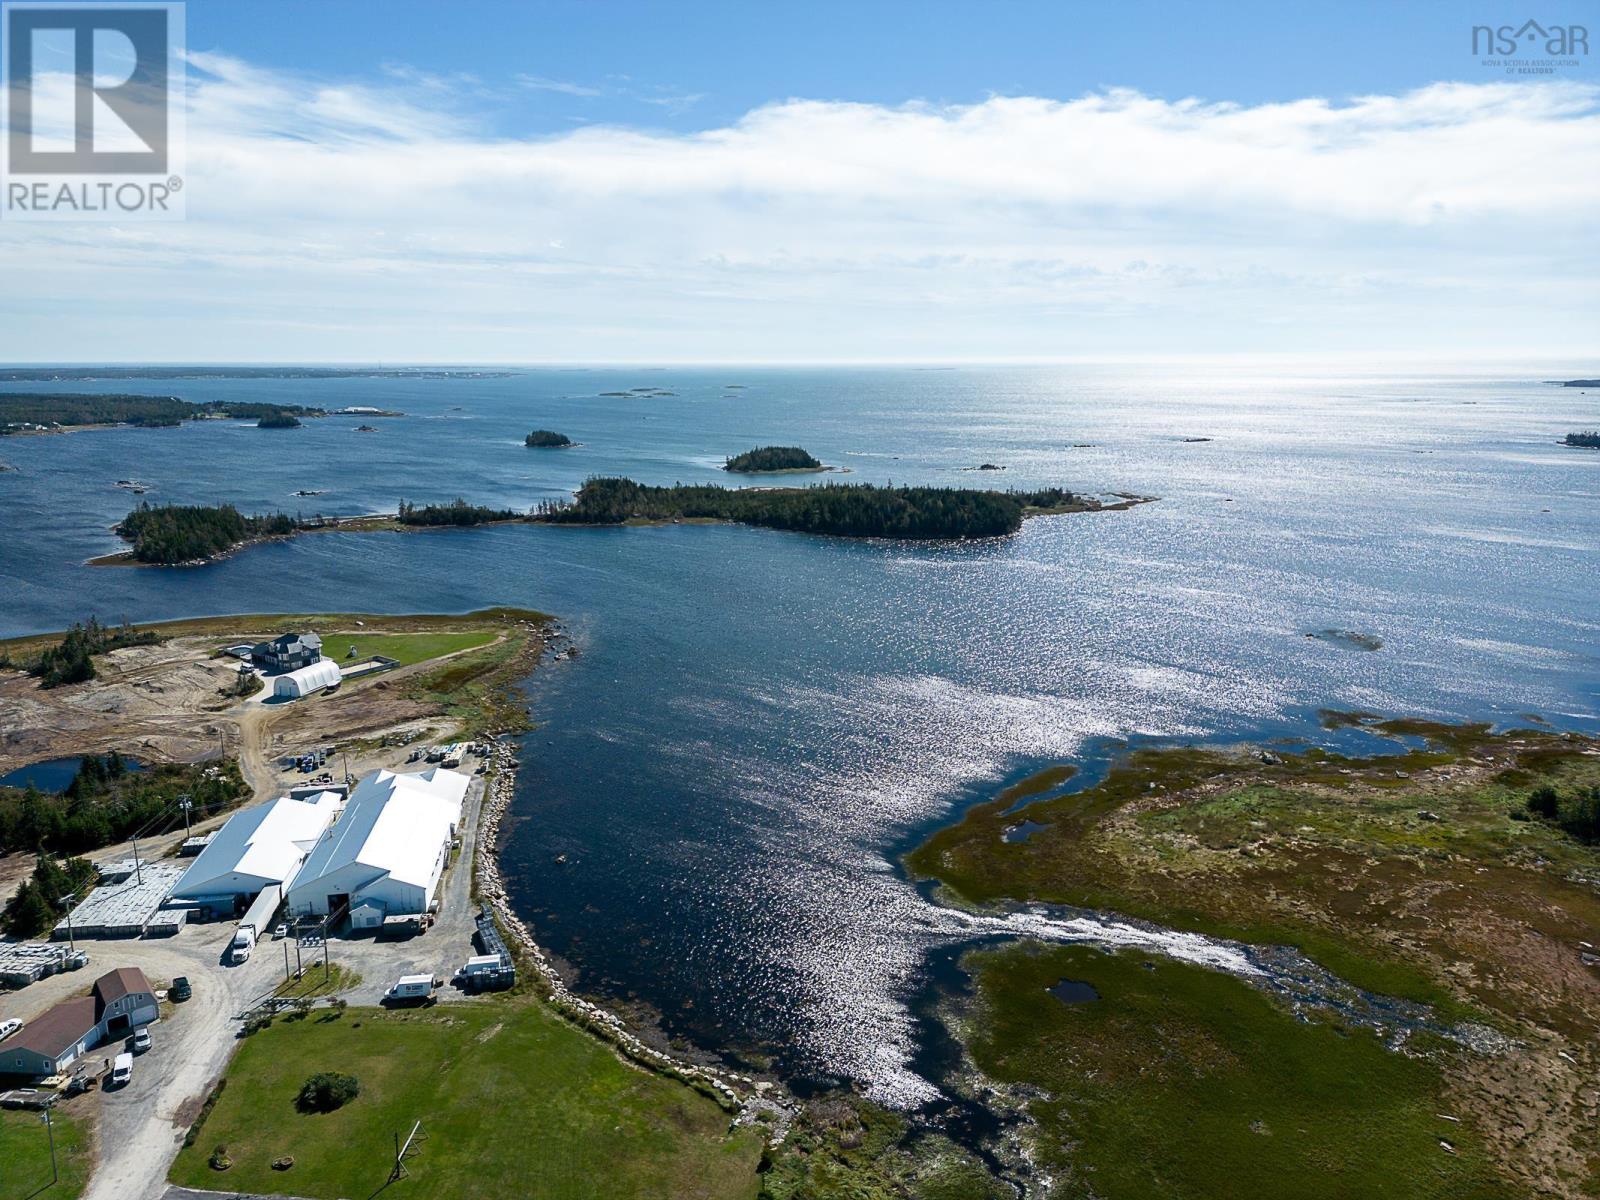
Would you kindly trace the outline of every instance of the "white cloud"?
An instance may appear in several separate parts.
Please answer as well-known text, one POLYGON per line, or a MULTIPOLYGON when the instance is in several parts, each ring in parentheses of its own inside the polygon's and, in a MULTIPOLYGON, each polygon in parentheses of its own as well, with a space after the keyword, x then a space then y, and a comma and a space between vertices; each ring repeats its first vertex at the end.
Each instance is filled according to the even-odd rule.
MULTIPOLYGON (((1247 106, 1107 91, 1069 100, 1000 96, 969 106, 875 105, 794 100, 761 107, 728 126, 685 134, 607 126, 521 140, 488 135, 470 107, 486 95, 476 79, 444 79, 393 66, 383 87, 297 78, 216 54, 197 54, 191 85, 187 224, 136 227, 0 225, 0 256, 10 280, 60 299, 51 321, 8 310, 0 341, 4 358, 83 357, 86 332, 110 339, 101 357, 410 358, 441 360, 1036 357, 1215 350, 1452 350, 1503 338, 1512 352, 1590 345, 1597 315, 1592 214, 1600 201, 1600 88, 1575 82, 1440 84, 1399 95, 1247 106), (183 320, 164 323, 144 313, 150 295, 170 296, 183 320)), ((525 77, 519 84, 585 95, 581 86, 525 77)))

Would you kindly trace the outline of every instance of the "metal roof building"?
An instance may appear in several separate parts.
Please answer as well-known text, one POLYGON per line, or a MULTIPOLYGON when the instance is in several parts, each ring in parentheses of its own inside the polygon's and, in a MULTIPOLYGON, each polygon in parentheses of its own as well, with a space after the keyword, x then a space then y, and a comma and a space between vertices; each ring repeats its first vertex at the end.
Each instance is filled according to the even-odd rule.
POLYGON ((188 900, 216 899, 255 894, 272 885, 286 885, 295 878, 307 856, 337 816, 342 802, 336 793, 324 792, 304 799, 281 798, 242 810, 228 820, 190 865, 172 892, 172 898, 188 900))
POLYGON ((305 666, 273 678, 273 693, 275 697, 299 698, 326 687, 338 684, 343 678, 337 662, 324 658, 305 666))
POLYGON ((313 850, 286 895, 289 912, 296 916, 350 916, 359 928, 381 925, 385 916, 416 915, 427 911, 449 858, 470 778, 458 772, 436 768, 416 775, 381 771, 365 777, 352 793, 339 820, 313 850))

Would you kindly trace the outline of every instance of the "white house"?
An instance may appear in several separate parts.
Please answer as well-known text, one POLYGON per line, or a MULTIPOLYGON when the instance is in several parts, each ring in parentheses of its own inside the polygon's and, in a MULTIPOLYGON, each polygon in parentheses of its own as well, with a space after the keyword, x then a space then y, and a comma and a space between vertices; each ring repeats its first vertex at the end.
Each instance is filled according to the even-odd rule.
POLYGON ((420 915, 428 910, 448 860, 471 778, 458 772, 436 768, 416 775, 381 771, 365 777, 350 795, 341 817, 312 851, 285 896, 289 912, 295 916, 349 917, 357 929, 381 927, 385 916, 420 915))
POLYGON ((304 799, 281 798, 238 811, 215 835, 189 867, 172 892, 173 899, 226 904, 229 908, 273 885, 289 885, 301 869, 303 862, 340 811, 343 802, 338 794, 328 790, 304 799))
POLYGON ((273 681, 273 696, 280 698, 301 698, 323 688, 337 685, 343 679, 340 667, 332 660, 324 658, 298 669, 276 677, 273 681))

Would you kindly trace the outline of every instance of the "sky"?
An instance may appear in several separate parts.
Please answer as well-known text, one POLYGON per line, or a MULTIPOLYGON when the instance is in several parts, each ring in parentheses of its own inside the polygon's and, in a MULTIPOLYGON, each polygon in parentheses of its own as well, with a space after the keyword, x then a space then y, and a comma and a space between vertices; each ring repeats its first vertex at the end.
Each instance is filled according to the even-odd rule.
POLYGON ((1414 3, 860 3, 415 3, 398 0, 193 0, 188 5, 184 222, 0 222, 0 360, 11 362, 931 362, 1228 357, 1594 358, 1600 321, 1600 74, 1586 52, 1544 74, 1512 74, 1471 49, 1474 25, 1585 25, 1600 42, 1600 4, 1414 3))

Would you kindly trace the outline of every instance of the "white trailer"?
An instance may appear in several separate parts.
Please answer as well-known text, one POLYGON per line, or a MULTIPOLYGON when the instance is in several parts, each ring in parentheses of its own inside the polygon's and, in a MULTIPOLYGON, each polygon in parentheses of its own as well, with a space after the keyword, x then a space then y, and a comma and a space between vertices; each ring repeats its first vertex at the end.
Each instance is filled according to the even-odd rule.
POLYGON ((420 974, 402 976, 385 994, 385 999, 394 1002, 423 1002, 432 997, 434 989, 433 976, 420 974))

